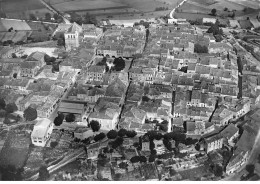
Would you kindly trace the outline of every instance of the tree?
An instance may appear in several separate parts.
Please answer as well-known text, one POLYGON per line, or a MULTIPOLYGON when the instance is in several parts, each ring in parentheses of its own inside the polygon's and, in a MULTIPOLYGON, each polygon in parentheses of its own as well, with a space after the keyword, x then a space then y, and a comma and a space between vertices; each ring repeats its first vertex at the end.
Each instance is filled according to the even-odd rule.
POLYGON ((246 165, 246 171, 250 174, 248 175, 253 175, 254 174, 255 166, 256 165, 250 164, 248 165, 246 165))
POLYGON ((12 123, 11 122, 9 118, 5 117, 4 122, 3 120, 3 124, 4 124, 8 125, 12 123))
POLYGON ((114 65, 113 70, 118 71, 120 71, 124 69, 125 67, 125 63, 124 59, 120 58, 115 58, 113 63, 114 65))
POLYGON ((134 156, 129 160, 133 163, 136 163, 140 161, 139 156, 134 156))
POLYGON ((32 121, 36 119, 37 117, 37 113, 36 109, 33 108, 29 106, 28 108, 24 110, 24 112, 23 117, 24 117, 26 121, 32 121))
POLYGON ((29 19, 33 21, 36 21, 37 19, 35 15, 33 14, 29 14, 29 19))
POLYGON ((50 144, 51 148, 55 148, 58 144, 58 142, 54 141, 56 142, 51 142, 50 144))
POLYGON ((228 11, 228 8, 226 7, 225 6, 224 11, 228 11))
POLYGON ((211 11, 211 15, 216 16, 216 13, 217 11, 214 7, 211 11))
POLYGON ((116 140, 112 142, 112 148, 115 149, 123 144, 124 139, 122 137, 118 137, 117 139, 116 137, 116 140))
POLYGON ((25 54, 26 55, 21 56, 22 59, 25 59, 29 56, 25 54))
POLYGON ((93 132, 98 132, 100 128, 100 123, 97 121, 93 120, 90 122, 90 126, 93 132))
POLYGON ((17 58, 17 55, 14 53, 12 53, 12 58, 17 58))
POLYGON ((50 176, 49 171, 48 171, 46 166, 41 166, 39 170, 39 178, 37 178, 41 181, 46 181, 50 176))
POLYGON ((119 164, 119 168, 123 169, 127 169, 128 165, 126 162, 122 162, 119 164))
POLYGON ((59 72, 59 63, 52 63, 52 73, 59 72))
POLYGON ((57 45, 60 46, 65 46, 65 39, 64 34, 61 34, 57 41, 57 45))
POLYGON ((6 111, 2 109, 0 109, 0 118, 2 118, 6 116, 6 111))
POLYGON ((49 65, 50 65, 56 61, 56 58, 54 57, 50 57, 49 55, 45 54, 44 56, 44 60, 48 66, 49 65))
POLYGON ((150 162, 154 162, 156 157, 155 155, 150 155, 149 159, 147 160, 150 162))
POLYGON ((17 73, 14 73, 13 76, 13 78, 17 78, 17 73))
POLYGON ((15 103, 9 103, 11 104, 7 104, 5 108, 6 112, 8 113, 12 113, 18 110, 18 108, 15 103))
POLYGON ((132 131, 127 131, 126 134, 127 137, 132 138, 136 136, 137 134, 134 130, 132 131))
POLYGON ((220 23, 219 20, 216 20, 215 24, 210 25, 212 26, 207 30, 207 33, 213 33, 214 37, 216 35, 223 35, 223 30, 219 27, 220 23))
POLYGON ((92 24, 97 25, 98 22, 95 16, 91 15, 88 13, 86 13, 84 17, 83 22, 85 24, 92 24))
POLYGON ((107 133, 107 137, 110 139, 115 139, 116 138, 118 134, 117 135, 117 131, 113 130, 111 130, 107 133))
POLYGON ((51 14, 47 12, 45 15, 45 20, 50 21, 51 19, 51 14))
POLYGON ((77 24, 82 25, 83 22, 82 17, 74 12, 69 15, 71 15, 71 19, 70 22, 72 23, 76 22, 77 24))
POLYGON ((215 164, 213 168, 213 171, 216 177, 219 177, 223 175, 223 169, 220 165, 216 164, 215 164))
POLYGON ((5 100, 2 98, 0 98, 0 109, 5 109, 6 105, 5 100))
POLYGON ((105 133, 101 132, 101 133, 97 135, 94 137, 94 141, 97 142, 105 138, 106 137, 105 133))
POLYGON ((146 96, 143 96, 142 99, 143 102, 149 102, 150 98, 146 96))
POLYGON ((74 114, 70 113, 68 115, 67 114, 65 118, 66 122, 74 122, 76 118, 74 114))
POLYGON ((118 132, 118 136, 123 137, 126 135, 127 131, 126 129, 120 129, 118 132))
POLYGON ((147 162, 147 160, 145 156, 140 156, 139 159, 139 161, 143 163, 147 162))
POLYGON ((163 139, 163 143, 166 148, 170 151, 172 151, 171 142, 170 144, 169 139, 163 139))
POLYGON ((54 14, 53 17, 56 21, 57 20, 61 17, 57 14, 54 14))
POLYGON ((185 139, 185 145, 192 145, 197 143, 199 141, 197 139, 193 139, 189 137, 185 139))
POLYGON ((55 126, 59 126, 63 123, 63 119, 59 116, 57 116, 54 120, 54 122, 55 126))

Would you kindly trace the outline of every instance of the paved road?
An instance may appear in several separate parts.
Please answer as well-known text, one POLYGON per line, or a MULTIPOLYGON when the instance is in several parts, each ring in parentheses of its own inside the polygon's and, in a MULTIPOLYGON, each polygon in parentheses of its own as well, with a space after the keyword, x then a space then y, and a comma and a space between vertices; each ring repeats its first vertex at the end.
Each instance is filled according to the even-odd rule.
POLYGON ((57 14, 63 18, 63 20, 66 24, 70 24, 70 21, 64 17, 61 13, 48 4, 43 0, 39 0, 46 8, 55 14, 57 14))
POLYGON ((170 18, 173 19, 174 17, 173 16, 177 8, 178 8, 183 5, 183 3, 187 1, 188 0, 184 0, 180 2, 170 13, 170 18))

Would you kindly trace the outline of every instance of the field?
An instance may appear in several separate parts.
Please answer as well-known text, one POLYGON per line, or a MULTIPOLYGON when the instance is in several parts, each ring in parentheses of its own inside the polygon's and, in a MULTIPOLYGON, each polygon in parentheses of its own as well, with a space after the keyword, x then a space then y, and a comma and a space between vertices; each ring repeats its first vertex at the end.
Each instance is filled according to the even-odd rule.
POLYGON ((0 165, 4 167, 10 165, 12 165, 16 167, 17 168, 22 168, 24 165, 27 159, 29 152, 29 146, 31 142, 30 135, 26 133, 19 134, 15 133, 17 132, 11 131, 8 136, 4 145, 3 149, 1 150, 0 157, 0 165))
POLYGON ((106 0, 94 0, 96 1, 90 0, 84 0, 86 1, 80 0, 82 1, 73 1, 56 4, 53 5, 57 10, 65 12, 67 11, 84 10, 89 10, 102 9, 111 8, 124 7, 126 6, 122 4, 106 0))
POLYGON ((254 9, 259 9, 260 7, 260 2, 258 1, 254 1, 250 0, 252 1, 248 0, 228 0, 234 2, 241 5, 254 9))

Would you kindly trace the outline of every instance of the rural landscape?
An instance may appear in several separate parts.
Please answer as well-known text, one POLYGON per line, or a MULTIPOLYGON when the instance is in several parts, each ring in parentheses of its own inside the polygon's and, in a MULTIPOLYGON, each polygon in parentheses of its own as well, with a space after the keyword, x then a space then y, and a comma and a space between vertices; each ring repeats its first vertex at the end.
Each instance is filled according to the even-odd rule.
POLYGON ((0 181, 220 181, 260 181, 260 0, 0 0, 0 181))

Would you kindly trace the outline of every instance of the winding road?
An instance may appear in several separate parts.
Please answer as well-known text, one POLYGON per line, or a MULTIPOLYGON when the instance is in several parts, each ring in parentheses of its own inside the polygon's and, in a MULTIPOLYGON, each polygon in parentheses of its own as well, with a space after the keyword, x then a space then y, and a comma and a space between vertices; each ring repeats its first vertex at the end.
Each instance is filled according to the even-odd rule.
POLYGON ((177 5, 170 13, 170 18, 173 19, 175 18, 173 16, 177 8, 178 8, 183 5, 183 3, 187 1, 188 0, 183 0, 178 4, 177 5))

